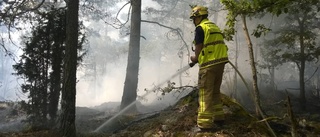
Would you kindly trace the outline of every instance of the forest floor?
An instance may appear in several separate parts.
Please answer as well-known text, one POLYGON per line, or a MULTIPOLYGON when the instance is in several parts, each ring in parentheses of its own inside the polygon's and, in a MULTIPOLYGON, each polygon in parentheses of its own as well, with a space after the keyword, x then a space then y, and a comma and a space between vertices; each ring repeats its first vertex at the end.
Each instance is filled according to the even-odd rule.
MULTIPOLYGON (((217 126, 211 131, 205 132, 198 132, 196 125, 197 110, 198 106, 197 101, 197 95, 195 91, 182 98, 174 105, 163 110, 157 112, 141 114, 124 114, 110 120, 113 114, 111 115, 107 115, 99 111, 87 108, 77 108, 83 112, 77 114, 76 121, 76 126, 79 137, 266 137, 273 136, 265 122, 267 121, 275 134, 280 137, 288 137, 292 136, 292 129, 293 125, 296 125, 295 135, 299 137, 320 137, 320 104, 318 99, 308 99, 308 107, 306 111, 301 111, 297 106, 297 101, 293 98, 289 106, 286 99, 286 95, 267 97, 262 98, 264 106, 263 109, 267 115, 265 119, 258 119, 257 116, 253 116, 254 112, 246 109, 232 99, 224 95, 223 97, 224 109, 226 116, 226 120, 223 125, 217 126), (291 118, 288 112, 291 105, 293 106, 292 110, 294 115, 291 118), (289 119, 293 118, 296 124, 292 124, 293 120, 289 119), (283 100, 276 100, 279 98, 283 98, 283 100), (104 124, 104 127, 97 129, 104 124), (108 119, 109 123, 105 123, 108 119)), ((0 132, 0 137, 59 137, 58 132, 45 130, 40 131, 6 132, 0 132)), ((0 109, 0 114, 4 111, 3 109, 0 109)))

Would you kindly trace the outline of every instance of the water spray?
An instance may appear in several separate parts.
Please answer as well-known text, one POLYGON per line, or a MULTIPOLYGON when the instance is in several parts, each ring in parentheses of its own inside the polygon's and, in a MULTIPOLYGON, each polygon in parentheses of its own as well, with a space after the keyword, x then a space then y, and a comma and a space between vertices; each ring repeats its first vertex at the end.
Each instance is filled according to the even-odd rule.
MULTIPOLYGON (((97 132, 101 131, 101 129, 111 122, 120 115, 121 115, 125 112, 137 102, 137 100, 136 100, 130 104, 126 107, 122 109, 122 110, 112 117, 110 118, 95 130, 92 132, 97 132)), ((154 91, 158 89, 158 88, 172 79, 176 77, 190 68, 191 68, 190 65, 188 65, 184 67, 179 70, 174 74, 170 77, 165 80, 154 87, 151 91, 154 91)), ((142 98, 143 98, 147 96, 149 94, 153 92, 148 92, 144 94, 143 93, 142 98)))

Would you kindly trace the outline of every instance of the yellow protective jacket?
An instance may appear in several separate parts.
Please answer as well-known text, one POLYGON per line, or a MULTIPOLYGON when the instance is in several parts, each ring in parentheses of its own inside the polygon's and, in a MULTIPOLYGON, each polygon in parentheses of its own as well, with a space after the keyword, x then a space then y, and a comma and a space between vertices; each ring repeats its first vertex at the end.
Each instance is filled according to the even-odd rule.
POLYGON ((207 19, 203 19, 200 24, 195 27, 201 26, 204 32, 204 38, 203 47, 200 53, 198 58, 198 62, 200 67, 200 69, 210 67, 210 66, 222 63, 224 63, 228 62, 228 53, 227 55, 228 48, 224 42, 224 39, 220 29, 219 30, 218 26, 207 19))

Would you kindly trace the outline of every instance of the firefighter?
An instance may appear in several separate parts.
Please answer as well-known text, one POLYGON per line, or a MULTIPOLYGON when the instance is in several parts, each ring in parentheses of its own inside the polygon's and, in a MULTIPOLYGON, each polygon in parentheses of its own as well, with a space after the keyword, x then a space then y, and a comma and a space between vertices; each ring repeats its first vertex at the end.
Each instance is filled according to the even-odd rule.
POLYGON ((192 67, 197 63, 199 64, 199 74, 198 78, 199 96, 199 105, 197 119, 197 126, 202 130, 212 129, 216 125, 220 125, 224 123, 225 117, 223 109, 223 105, 221 101, 220 94, 220 88, 222 81, 223 74, 225 65, 228 61, 228 53, 227 55, 228 48, 224 42, 224 38, 219 27, 208 19, 208 11, 207 7, 199 6, 195 6, 192 10, 190 17, 196 27, 195 32, 194 44, 195 46, 195 55, 190 57, 192 63, 188 64, 192 67))

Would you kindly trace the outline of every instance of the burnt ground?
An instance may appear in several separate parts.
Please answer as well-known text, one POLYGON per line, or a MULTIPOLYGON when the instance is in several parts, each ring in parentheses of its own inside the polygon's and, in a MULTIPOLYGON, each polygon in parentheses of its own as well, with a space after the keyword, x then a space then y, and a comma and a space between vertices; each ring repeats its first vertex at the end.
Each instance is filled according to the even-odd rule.
MULTIPOLYGON (((198 109, 196 91, 195 91, 182 98, 174 105, 165 109, 158 111, 140 114, 124 114, 115 118, 112 120, 97 132, 92 132, 117 113, 108 113, 98 110, 90 108, 77 108, 77 112, 76 124, 78 136, 83 137, 168 137, 193 137, 197 136, 202 137, 267 137, 272 136, 264 122, 267 121, 277 136, 282 137, 287 137, 291 136, 292 122, 289 118, 287 111, 288 111, 288 104, 286 101, 286 94, 273 95, 265 96, 261 98, 263 106, 262 107, 267 115, 265 120, 257 117, 252 109, 246 109, 232 99, 226 96, 223 97, 224 109, 227 118, 224 124, 216 127, 214 130, 202 133, 197 132, 196 123, 197 107, 198 109)), ((320 106, 319 99, 313 98, 308 98, 308 108, 304 111, 297 107, 299 103, 295 97, 291 99, 292 110, 296 121, 297 129, 296 135, 300 137, 320 137, 320 106)), ((23 126, 17 127, 22 130, 18 132, 13 130, 0 133, 0 137, 59 137, 58 132, 45 130, 41 131, 26 131, 23 126)), ((5 109, 0 109, 0 114, 4 114, 5 109)), ((4 117, 0 115, 2 119, 4 117)))

